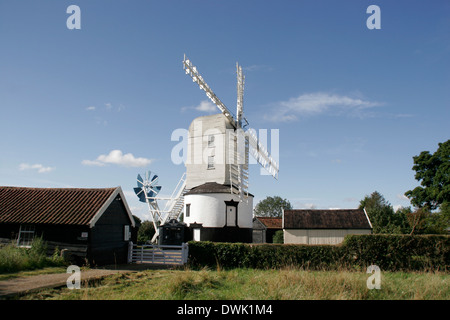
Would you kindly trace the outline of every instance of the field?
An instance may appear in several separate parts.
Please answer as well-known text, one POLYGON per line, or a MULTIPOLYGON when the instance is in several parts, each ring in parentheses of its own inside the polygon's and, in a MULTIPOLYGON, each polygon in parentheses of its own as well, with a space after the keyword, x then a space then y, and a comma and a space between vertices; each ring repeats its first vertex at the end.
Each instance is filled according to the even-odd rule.
POLYGON ((25 296, 20 299, 84 300, 450 300, 450 277, 448 273, 413 273, 391 272, 381 273, 381 289, 368 289, 367 280, 371 275, 361 272, 337 271, 308 271, 296 269, 265 270, 247 269, 217 270, 185 270, 149 270, 138 272, 111 276, 95 283, 87 283, 77 290, 70 290, 66 288, 47 290, 25 296))

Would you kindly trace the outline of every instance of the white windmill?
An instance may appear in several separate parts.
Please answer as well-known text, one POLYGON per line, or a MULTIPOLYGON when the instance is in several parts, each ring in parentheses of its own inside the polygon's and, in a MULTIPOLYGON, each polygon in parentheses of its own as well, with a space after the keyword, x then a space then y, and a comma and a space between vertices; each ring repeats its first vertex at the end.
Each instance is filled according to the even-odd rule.
POLYGON ((186 187, 189 191, 184 195, 185 211, 184 221, 189 224, 193 231, 194 240, 231 241, 251 242, 253 203, 253 196, 248 192, 249 164, 249 153, 277 180, 279 170, 278 164, 269 153, 266 148, 258 139, 254 130, 250 129, 244 130, 250 125, 244 116, 243 105, 244 86, 245 80, 241 66, 236 63, 237 77, 237 105, 236 116, 233 115, 207 84, 194 65, 185 55, 183 61, 183 69, 207 96, 219 109, 221 113, 214 115, 195 118, 189 127, 188 148, 186 166, 186 187))
POLYGON ((253 195, 248 192, 249 164, 249 152, 276 180, 278 176, 278 163, 274 160, 265 147, 258 139, 253 129, 243 130, 249 126, 243 111, 244 77, 241 66, 236 65, 237 73, 237 111, 235 117, 213 92, 198 72, 196 67, 184 56, 183 67, 185 71, 199 86, 219 109, 221 113, 194 119, 189 128, 186 170, 170 197, 163 197, 157 196, 162 187, 158 185, 158 177, 148 172, 143 179, 139 174, 135 191, 140 201, 147 203, 152 217, 156 232, 152 240, 153 243, 159 237, 159 227, 172 221, 179 220, 184 208, 184 222, 188 224, 193 236, 194 240, 205 240, 235 242, 252 242, 252 232, 253 195), (159 205, 160 201, 165 201, 164 209, 160 209, 159 205))

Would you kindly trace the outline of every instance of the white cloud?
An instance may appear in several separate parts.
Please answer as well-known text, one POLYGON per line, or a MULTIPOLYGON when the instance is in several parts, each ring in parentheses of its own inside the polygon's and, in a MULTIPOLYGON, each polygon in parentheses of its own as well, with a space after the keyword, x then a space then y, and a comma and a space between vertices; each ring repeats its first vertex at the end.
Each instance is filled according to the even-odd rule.
POLYGON ((211 102, 207 100, 204 100, 200 102, 200 104, 194 107, 184 107, 183 106, 182 111, 191 110, 193 109, 194 110, 202 112, 211 113, 215 112, 219 112, 217 106, 211 102))
POLYGON ((314 93, 309 93, 298 96, 298 97, 276 103, 272 109, 274 113, 265 115, 266 120, 270 120, 276 122, 286 122, 298 120, 298 116, 311 116, 323 114, 344 114, 352 116, 357 116, 361 117, 366 115, 364 112, 365 109, 381 105, 380 103, 368 101, 358 98, 353 98, 348 96, 319 92, 314 93))
POLYGON ((272 71, 273 69, 273 68, 267 65, 260 65, 254 64, 256 65, 252 65, 243 67, 243 70, 247 72, 260 71, 272 71))
POLYGON ((94 106, 90 106, 85 109, 88 111, 95 111, 96 109, 96 107, 94 106))
POLYGON ((205 112, 213 112, 217 111, 217 107, 212 102, 205 100, 203 100, 199 105, 195 107, 195 110, 205 112))
POLYGON ((38 173, 47 173, 54 170, 56 168, 52 167, 45 167, 41 164, 32 164, 32 165, 25 163, 23 163, 19 165, 19 170, 23 171, 24 170, 37 170, 38 173))
POLYGON ((141 157, 136 157, 130 153, 125 154, 120 150, 113 150, 107 155, 102 155, 98 156, 96 160, 83 160, 82 163, 83 165, 92 166, 104 166, 107 164, 114 164, 123 166, 128 167, 144 167, 150 164, 154 160, 141 157))

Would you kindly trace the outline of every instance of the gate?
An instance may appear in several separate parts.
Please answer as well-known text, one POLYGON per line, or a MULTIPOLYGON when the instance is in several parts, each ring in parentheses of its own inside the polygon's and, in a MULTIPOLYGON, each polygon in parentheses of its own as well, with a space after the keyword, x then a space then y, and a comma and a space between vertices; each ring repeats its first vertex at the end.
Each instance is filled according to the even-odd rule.
POLYGON ((182 265, 187 263, 188 253, 188 244, 184 242, 181 246, 171 245, 134 245, 130 240, 129 247, 128 263, 146 263, 160 265, 182 265))

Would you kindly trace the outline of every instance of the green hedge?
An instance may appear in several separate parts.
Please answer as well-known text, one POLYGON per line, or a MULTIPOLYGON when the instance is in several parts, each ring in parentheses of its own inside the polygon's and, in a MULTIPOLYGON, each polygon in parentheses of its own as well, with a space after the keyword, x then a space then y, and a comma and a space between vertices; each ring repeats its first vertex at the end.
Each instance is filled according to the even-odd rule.
POLYGON ((212 268, 272 268, 297 267, 316 270, 361 269, 373 264, 378 266, 383 270, 449 270, 450 260, 450 236, 426 235, 415 236, 397 235, 352 235, 346 237, 342 245, 305 245, 283 244, 251 244, 235 243, 189 242, 189 265, 193 268, 207 267, 212 268))

